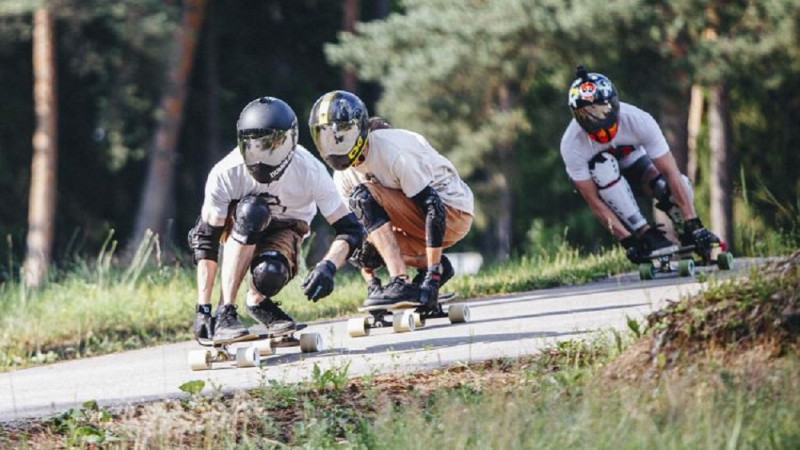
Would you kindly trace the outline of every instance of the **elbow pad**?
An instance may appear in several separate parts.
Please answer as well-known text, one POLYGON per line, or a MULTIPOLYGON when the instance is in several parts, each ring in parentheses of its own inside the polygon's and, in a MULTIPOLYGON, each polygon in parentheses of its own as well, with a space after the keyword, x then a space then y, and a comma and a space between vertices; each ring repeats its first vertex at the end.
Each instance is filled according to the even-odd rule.
POLYGON ((348 244, 349 248, 347 258, 349 258, 356 249, 361 247, 366 231, 361 223, 357 219, 353 213, 349 213, 332 224, 332 225, 337 235, 334 240, 343 240, 348 244))
POLYGON ((196 264, 201 260, 205 259, 217 261, 218 257, 220 240, 224 227, 220 226, 216 227, 209 224, 202 219, 198 219, 197 223, 189 232, 188 237, 189 245, 193 251, 193 262, 196 264))
POLYGON ((446 212, 445 207, 438 194, 433 188, 427 186, 412 198, 420 207, 425 214, 426 222, 426 246, 434 248, 442 246, 446 227, 446 212))

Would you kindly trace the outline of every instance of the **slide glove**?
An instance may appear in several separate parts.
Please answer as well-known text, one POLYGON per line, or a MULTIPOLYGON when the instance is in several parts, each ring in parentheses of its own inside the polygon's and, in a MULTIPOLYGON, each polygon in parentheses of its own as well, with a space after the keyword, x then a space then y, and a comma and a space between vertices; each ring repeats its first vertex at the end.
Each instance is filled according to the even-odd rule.
POLYGON ((326 297, 332 292, 334 284, 334 276, 337 269, 334 263, 328 260, 321 260, 306 277, 301 286, 305 295, 307 296, 308 300, 316 302, 320 299, 326 297))
POLYGON ((694 218, 685 221, 684 228, 684 232, 681 241, 684 242, 692 242, 695 247, 695 251, 699 253, 704 253, 710 251, 712 243, 719 243, 721 239, 705 228, 699 218, 694 218))
POLYGON ((425 276, 420 286, 420 302, 432 309, 436 304, 438 300, 438 294, 442 276, 442 264, 437 264, 432 266, 428 266, 425 276))

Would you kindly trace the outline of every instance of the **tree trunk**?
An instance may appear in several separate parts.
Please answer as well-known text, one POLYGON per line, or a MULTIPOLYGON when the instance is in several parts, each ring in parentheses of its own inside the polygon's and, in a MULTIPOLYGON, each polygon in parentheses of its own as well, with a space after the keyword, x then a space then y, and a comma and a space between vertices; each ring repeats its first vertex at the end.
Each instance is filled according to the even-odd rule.
POLYGON ((704 104, 704 97, 703 88, 699 85, 692 85, 691 89, 688 122, 687 157, 687 163, 686 174, 694 186, 696 183, 698 168, 697 143, 703 116, 704 104))
POLYGON ((46 281, 48 268, 51 260, 55 211, 56 206, 58 137, 57 128, 57 82, 55 54, 55 24, 49 9, 41 8, 35 11, 33 17, 33 63, 36 127, 32 141, 33 151, 29 200, 27 246, 26 257, 23 267, 24 283, 30 287, 39 287, 46 281))
MULTIPOLYGON (((173 181, 175 176, 175 164, 177 157, 177 142, 182 123, 184 106, 189 78, 192 72, 195 51, 204 16, 205 0, 186 0, 184 3, 182 25, 175 38, 176 46, 169 62, 167 77, 159 106, 160 116, 151 147, 148 169, 140 200, 134 232, 127 248, 127 254, 132 255, 149 229, 161 237, 162 242, 169 240, 168 232, 173 213, 174 203, 173 181)), ((161 248, 170 251, 169 247, 165 245, 161 248)))
POLYGON ((215 163, 231 150, 223 147, 220 126, 220 108, 219 103, 220 83, 218 61, 217 28, 218 21, 214 12, 215 4, 212 0, 208 5, 208 16, 206 22, 206 72, 208 119, 207 161, 199 180, 201 190, 205 185, 205 176, 215 163))
POLYGON ((730 136, 731 136, 731 122, 728 101, 728 90, 726 86, 717 84, 711 88, 709 100, 709 128, 711 156, 710 164, 711 222, 711 228, 724 241, 730 246, 733 237, 732 218, 733 213, 732 202, 732 178, 731 174, 732 160, 730 136))
MULTIPOLYGON (((360 0, 345 0, 343 7, 342 30, 351 33, 355 31, 355 24, 359 18, 360 0)), ((355 93, 357 89, 357 82, 355 73, 351 70, 343 69, 342 76, 342 86, 344 90, 355 93)))
MULTIPOLYGON (((499 166, 492 178, 493 187, 497 190, 497 213, 495 220, 494 232, 497 244, 496 251, 496 261, 505 261, 509 259, 511 249, 513 196, 509 179, 513 179, 514 168, 513 155, 513 148, 509 145, 500 145, 497 149, 497 161, 499 166)), ((511 111, 511 94, 507 85, 502 84, 498 92, 498 110, 506 112, 511 111)))
POLYGON ((687 137, 688 135, 686 118, 688 105, 685 100, 685 94, 682 89, 682 94, 678 96, 668 96, 662 97, 660 102, 661 108, 660 120, 663 131, 668 144, 681 172, 685 174, 687 167, 688 154, 687 143, 687 137))

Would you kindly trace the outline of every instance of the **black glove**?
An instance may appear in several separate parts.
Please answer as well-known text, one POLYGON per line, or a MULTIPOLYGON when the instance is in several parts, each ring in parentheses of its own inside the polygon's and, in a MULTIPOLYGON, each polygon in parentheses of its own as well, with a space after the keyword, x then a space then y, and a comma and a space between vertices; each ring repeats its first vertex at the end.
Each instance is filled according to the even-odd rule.
POLYGON ((682 242, 692 242, 695 247, 695 251, 700 252, 710 250, 712 243, 719 243, 720 239, 705 228, 699 218, 694 218, 685 221, 684 226, 684 232, 682 238, 682 242))
POLYGON ((375 270, 385 265, 384 260, 374 245, 365 239, 360 247, 355 249, 349 259, 349 262, 356 267, 362 269, 375 270))
POLYGON ((438 300, 438 293, 441 281, 442 273, 442 264, 437 264, 433 266, 428 266, 425 276, 420 286, 420 302, 430 307, 434 306, 438 300))
POLYGON ((322 298, 327 296, 332 292, 334 284, 334 276, 337 269, 334 263, 328 260, 321 260, 306 277, 301 286, 308 299, 315 302, 322 298))
POLYGON ((632 234, 627 237, 620 240, 620 244, 626 249, 626 257, 632 262, 636 264, 649 261, 647 258, 648 254, 641 240, 632 234))

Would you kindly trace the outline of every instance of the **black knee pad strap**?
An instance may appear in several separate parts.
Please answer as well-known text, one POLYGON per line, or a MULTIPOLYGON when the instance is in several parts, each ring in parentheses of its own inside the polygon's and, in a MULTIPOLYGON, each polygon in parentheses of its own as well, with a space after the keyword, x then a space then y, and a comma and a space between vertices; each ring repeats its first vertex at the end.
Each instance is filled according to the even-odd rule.
POLYGON ((382 206, 375 199, 365 184, 359 184, 352 192, 349 198, 349 204, 350 208, 358 219, 370 233, 390 221, 388 214, 382 206))
POLYGON ((251 264, 251 273, 254 287, 260 294, 270 298, 276 295, 288 282, 290 278, 289 271, 289 261, 285 256, 276 251, 267 251, 257 256, 251 264))
POLYGON ((244 245, 256 244, 261 234, 268 226, 271 220, 271 215, 269 205, 267 201, 264 197, 256 196, 247 196, 240 200, 236 208, 235 216, 231 236, 236 241, 244 245))

